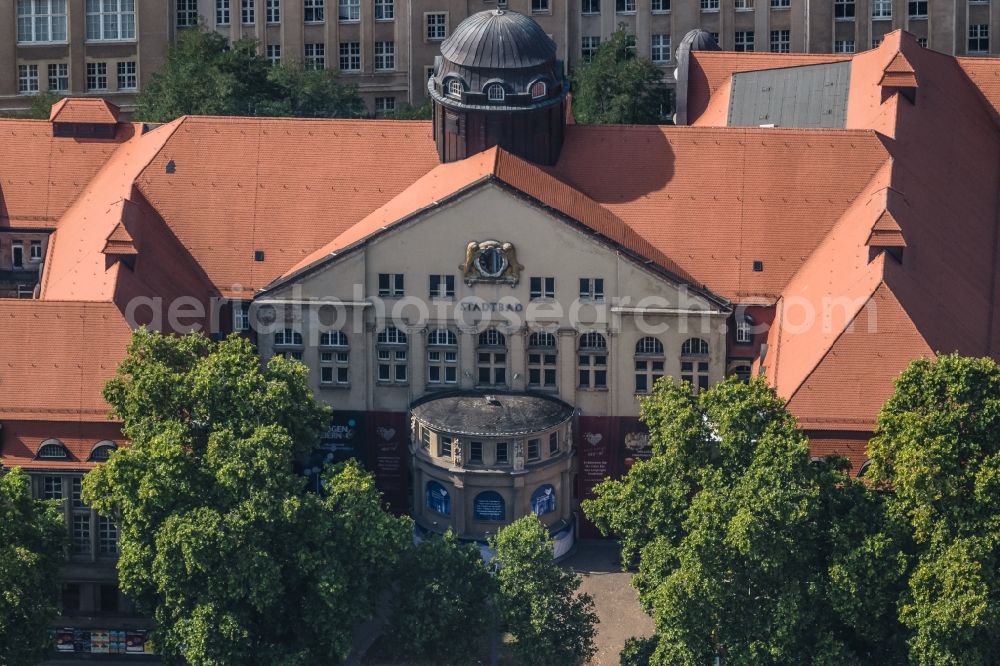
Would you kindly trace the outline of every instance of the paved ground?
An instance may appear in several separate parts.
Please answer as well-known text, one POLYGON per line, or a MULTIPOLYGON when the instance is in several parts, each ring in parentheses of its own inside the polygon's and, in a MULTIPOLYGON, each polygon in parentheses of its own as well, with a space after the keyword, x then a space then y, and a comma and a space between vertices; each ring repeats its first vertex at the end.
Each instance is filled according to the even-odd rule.
POLYGON ((618 561, 619 551, 615 544, 608 541, 587 540, 578 542, 576 552, 563 563, 583 576, 581 590, 593 596, 600 622, 597 628, 597 653, 590 663, 593 666, 617 666, 619 662, 619 653, 628 637, 635 636, 650 636, 654 630, 652 620, 640 609, 635 591, 630 584, 631 574, 622 571, 618 561))

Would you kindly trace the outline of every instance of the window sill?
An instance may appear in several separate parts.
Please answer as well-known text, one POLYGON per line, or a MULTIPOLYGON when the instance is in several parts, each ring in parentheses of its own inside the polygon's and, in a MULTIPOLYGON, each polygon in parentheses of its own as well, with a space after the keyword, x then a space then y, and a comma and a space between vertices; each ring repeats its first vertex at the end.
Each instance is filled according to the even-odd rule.
POLYGON ((671 12, 671 10, 651 10, 651 14, 654 15, 669 15, 671 12))
POLYGON ((23 97, 31 97, 36 96, 41 92, 39 91, 19 91, 16 95, 23 97))
POLYGON ((549 10, 532 10, 531 13, 533 15, 551 15, 553 11, 549 10))
POLYGON ((872 19, 874 21, 891 21, 893 17, 889 16, 873 16, 872 19))
MULTIPOLYGON (((393 73, 397 71, 395 68, 390 69, 386 69, 376 68, 375 70, 374 68, 374 73, 379 74, 389 73, 393 73)), ((439 300, 437 299, 432 299, 435 300, 439 300)))
POLYGON ((376 380, 376 385, 378 386, 390 388, 393 387, 405 388, 409 386, 409 382, 395 382, 383 380, 376 380))
POLYGON ((652 60, 653 65, 662 66, 668 65, 670 64, 670 60, 652 60))
POLYGON ((846 23, 853 22, 855 21, 855 17, 836 17, 834 22, 841 23, 846 23))
POLYGON ((339 18, 338 23, 345 24, 356 24, 360 23, 360 19, 340 19, 339 18))
POLYGON ((703 14, 710 14, 719 13, 721 9, 717 8, 714 8, 710 9, 702 9, 699 11, 703 14))
POLYGON ((584 16, 592 16, 590 17, 596 16, 600 16, 600 12, 582 12, 581 15, 584 16))
POLYGON ((376 18, 375 21, 377 23, 390 23, 395 21, 395 18, 376 18))
POLYGON ((67 45, 69 42, 66 40, 61 40, 59 41, 18 41, 16 46, 20 47, 43 46, 63 45, 67 45))
POLYGON ((609 389, 606 387, 599 387, 595 388, 587 387, 577 387, 579 391, 591 392, 600 393, 604 392, 608 392, 609 389))
POLYGON ((623 15, 628 16, 635 15, 637 11, 631 10, 633 11, 615 11, 616 15, 623 15))
POLYGON ((123 39, 86 39, 84 44, 135 44, 137 40, 134 38, 127 38, 123 39))
POLYGON ((737 8, 736 7, 735 12, 740 13, 746 13, 753 12, 755 8, 737 8))
POLYGON ((325 20, 319 20, 315 21, 304 21, 304 25, 323 25, 325 24, 325 20))
POLYGON ((327 383, 320 382, 320 388, 325 390, 348 389, 348 391, 351 387, 351 384, 327 383))

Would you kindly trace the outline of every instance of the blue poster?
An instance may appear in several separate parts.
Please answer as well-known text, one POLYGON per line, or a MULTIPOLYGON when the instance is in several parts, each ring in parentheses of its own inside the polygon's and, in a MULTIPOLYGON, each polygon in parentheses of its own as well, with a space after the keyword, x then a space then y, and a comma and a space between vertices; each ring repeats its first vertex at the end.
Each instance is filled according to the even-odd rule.
POLYGON ((492 491, 484 491, 475 496, 474 503, 474 520, 479 521, 497 522, 505 520, 505 502, 503 498, 499 493, 492 491))
POLYGON ((450 496, 447 490, 439 483, 435 481, 429 481, 426 486, 426 506, 437 513, 444 515, 450 515, 450 496))
POLYGON ((556 511, 556 495, 554 487, 550 484, 546 484, 539 487, 531 496, 531 510, 537 516, 541 516, 556 511))

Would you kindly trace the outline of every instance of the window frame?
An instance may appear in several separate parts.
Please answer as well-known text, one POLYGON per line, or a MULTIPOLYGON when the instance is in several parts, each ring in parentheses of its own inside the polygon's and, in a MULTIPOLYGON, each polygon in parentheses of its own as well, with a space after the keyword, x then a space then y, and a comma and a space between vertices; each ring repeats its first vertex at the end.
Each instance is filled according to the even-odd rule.
POLYGON ((448 12, 424 12, 424 41, 429 42, 440 42, 447 38, 448 34, 448 12))
POLYGON ((383 21, 384 22, 395 20, 395 13, 394 0, 375 0, 374 7, 375 22, 383 21), (385 12, 387 8, 389 12, 385 12))
POLYGON ((581 14, 585 16, 592 15, 600 15, 601 11, 601 0, 581 0, 581 14))
POLYGON ((95 62, 91 61, 86 63, 86 89, 88 92, 101 91, 108 91, 107 62, 95 62), (90 84, 93 79, 94 85, 90 84), (103 79, 103 85, 100 84, 103 79))
POLYGON ((256 22, 256 0, 241 0, 241 25, 254 25, 256 22))
POLYGON ((603 391, 608 389, 609 359, 609 353, 606 336, 597 331, 588 331, 580 334, 577 347, 577 386, 580 390, 603 391))
POLYGON ((526 364, 527 372, 527 385, 538 390, 558 390, 558 342, 555 335, 549 332, 541 331, 530 332, 528 339, 526 364))
POLYGON ((401 273, 379 273, 377 279, 377 296, 384 298, 398 298, 405 296, 405 274, 401 273))
POLYGON ((636 10, 636 0, 616 0, 615 9, 615 13, 626 15, 635 14, 636 10))
POLYGON ((196 26, 198 23, 198 13, 197 0, 176 0, 176 6, 175 23, 176 27, 182 29, 196 26))
POLYGON ((664 34, 653 34, 650 39, 651 61, 655 64, 667 64, 672 60, 670 35, 664 34))
POLYGON ((907 17, 910 19, 927 19, 929 15, 929 5, 928 0, 908 0, 907 5, 907 17), (920 10, 922 6, 923 11, 920 10))
POLYGON ((856 16, 856 7, 855 0, 833 0, 834 21, 846 22, 855 20, 856 16))
POLYGON ((26 3, 27 13, 21 13, 21 6, 15 1, 15 10, 16 32, 15 39, 17 44, 60 44, 68 42, 68 23, 67 0, 43 0, 46 4, 45 10, 40 13, 35 11, 36 6, 35 1, 26 3), (39 19, 43 20, 45 39, 39 38, 39 19), (61 3, 61 11, 52 9, 57 3, 61 3), (57 37, 57 27, 61 27, 61 37, 57 37), (30 35, 26 35, 22 28, 26 28, 30 35))
POLYGON ((396 70, 395 45, 395 41, 376 41, 374 47, 374 71, 379 72, 390 72, 396 70))
POLYGON ((427 370, 426 375, 427 384, 435 386, 449 386, 458 384, 459 358, 458 336, 450 329, 446 327, 440 327, 428 331, 426 341, 427 370), (431 371, 436 369, 436 373, 431 371), (436 374, 436 378, 431 377, 436 374))
POLYGON ((490 327, 481 332, 477 337, 476 352, 476 385, 482 387, 506 387, 508 383, 508 375, 509 353, 507 336, 494 327, 490 327), (488 374, 487 381, 483 381, 484 371, 488 374))
POLYGON ((604 283, 604 278, 579 278, 579 283, 580 287, 579 294, 581 300, 587 300, 595 302, 604 302, 605 298, 604 283))
POLYGON ((361 0, 338 0, 338 23, 356 23, 360 22, 361 14, 361 0))
POLYGON ((131 61, 118 61, 116 67, 118 90, 123 91, 138 91, 138 78, 137 61, 131 61))
POLYGON ((38 64, 34 63, 28 63, 26 64, 18 64, 17 68, 18 74, 17 95, 34 95, 40 92, 39 69, 38 64))
POLYGON ((303 22, 306 24, 320 24, 325 23, 325 0, 304 0, 303 5, 303 22))
POLYGON ((790 29, 770 30, 770 52, 775 53, 790 53, 790 41, 791 33, 790 29))
POLYGON ((265 0, 265 25, 279 25, 281 22, 281 9, 280 0, 265 0))
POLYGON ((739 52, 755 52, 755 31, 753 30, 734 31, 734 51, 739 52))
POLYGON ((326 69, 325 42, 315 42, 313 43, 304 43, 303 50, 304 68, 314 70, 326 69))
POLYGON ((409 384, 408 359, 408 334, 389 324, 376 334, 376 361, 375 365, 376 375, 376 383, 386 385, 405 385, 409 384), (387 371, 383 377, 383 369, 387 371))
POLYGON ((696 395, 710 386, 710 353, 711 349, 707 341, 701 338, 693 337, 687 339, 682 345, 680 359, 681 364, 680 379, 689 383, 692 388, 692 393, 696 395))
POLYGON ((361 47, 359 42, 339 42, 339 70, 343 73, 360 73, 362 69, 361 47), (345 63, 348 65, 346 68, 345 63))
POLYGON ((231 23, 231 0, 216 0, 216 26, 229 26, 231 23))
POLYGON ((982 55, 990 53, 990 46, 989 23, 983 23, 981 24, 972 24, 968 25, 967 53, 970 54, 982 55), (974 41, 980 47, 985 43, 984 48, 973 48, 974 41))

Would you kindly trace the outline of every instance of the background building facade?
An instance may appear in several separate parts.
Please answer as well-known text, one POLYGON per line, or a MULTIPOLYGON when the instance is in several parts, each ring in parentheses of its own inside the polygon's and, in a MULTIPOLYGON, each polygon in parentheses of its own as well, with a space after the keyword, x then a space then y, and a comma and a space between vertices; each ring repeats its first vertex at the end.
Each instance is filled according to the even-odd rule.
POLYGON ((485 9, 508 9, 531 16, 558 45, 557 57, 571 69, 583 62, 622 24, 634 36, 638 53, 663 67, 665 77, 672 85, 675 49, 687 31, 700 28, 713 34, 724 51, 851 53, 874 48, 888 32, 901 28, 913 33, 924 46, 952 55, 997 55, 1000 14, 988 0, 627 0, 249 0, 0 0, 0 110, 27 107, 33 93, 46 91, 77 96, 100 95, 131 111, 136 92, 161 64, 165 50, 181 30, 200 21, 232 40, 247 37, 258 39, 262 55, 274 61, 296 58, 316 67, 340 68, 347 80, 357 83, 370 114, 388 113, 404 102, 420 105, 429 101, 425 87, 441 43, 463 19, 485 9))

